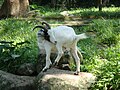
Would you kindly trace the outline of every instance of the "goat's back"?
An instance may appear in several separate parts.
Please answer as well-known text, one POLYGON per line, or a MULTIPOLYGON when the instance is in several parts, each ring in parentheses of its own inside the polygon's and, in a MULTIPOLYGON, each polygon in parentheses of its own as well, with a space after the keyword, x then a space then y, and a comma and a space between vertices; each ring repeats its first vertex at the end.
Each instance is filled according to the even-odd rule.
POLYGON ((74 40, 76 35, 73 28, 66 26, 60 26, 53 28, 48 31, 50 35, 51 39, 52 40, 56 40, 57 42, 64 43, 70 43, 74 41, 72 40, 74 40))

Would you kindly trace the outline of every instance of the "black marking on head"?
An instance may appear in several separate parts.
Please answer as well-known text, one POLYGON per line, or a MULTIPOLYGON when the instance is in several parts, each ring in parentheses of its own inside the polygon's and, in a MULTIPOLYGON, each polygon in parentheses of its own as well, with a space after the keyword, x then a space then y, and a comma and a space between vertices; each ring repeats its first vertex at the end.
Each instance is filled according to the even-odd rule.
POLYGON ((37 26, 32 29, 35 30, 37 28, 41 28, 43 29, 39 30, 38 35, 38 37, 43 36, 45 40, 50 41, 48 42, 52 42, 50 40, 50 36, 48 35, 48 31, 45 27, 41 26, 37 26))
POLYGON ((44 36, 44 33, 42 29, 40 30, 39 30, 37 34, 39 38, 39 36, 44 36))

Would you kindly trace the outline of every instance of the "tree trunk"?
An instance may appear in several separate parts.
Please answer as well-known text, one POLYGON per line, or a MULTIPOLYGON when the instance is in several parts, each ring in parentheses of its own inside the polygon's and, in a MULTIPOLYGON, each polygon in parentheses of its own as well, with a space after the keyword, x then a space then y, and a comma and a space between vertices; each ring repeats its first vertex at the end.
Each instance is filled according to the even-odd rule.
POLYGON ((0 18, 13 17, 24 16, 28 11, 29 1, 27 0, 4 0, 4 1, 0 10, 0 18))
POLYGON ((51 7, 54 8, 56 7, 56 0, 51 0, 51 7))
POLYGON ((109 4, 109 0, 104 0, 103 5, 104 6, 106 6, 106 4, 109 4))
POLYGON ((99 6, 99 11, 102 11, 102 0, 98 0, 99 6))

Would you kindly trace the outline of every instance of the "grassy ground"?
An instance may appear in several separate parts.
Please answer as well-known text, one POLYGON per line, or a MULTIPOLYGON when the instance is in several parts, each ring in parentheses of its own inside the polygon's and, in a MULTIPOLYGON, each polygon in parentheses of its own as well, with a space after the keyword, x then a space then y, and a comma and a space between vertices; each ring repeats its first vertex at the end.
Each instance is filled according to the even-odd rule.
POLYGON ((100 18, 109 18, 107 19, 111 18, 109 19, 114 18, 120 18, 120 8, 118 7, 110 7, 108 8, 104 7, 101 12, 100 10, 99 12, 98 8, 75 8, 74 10, 74 8, 70 10, 56 9, 51 9, 47 7, 46 8, 37 6, 34 7, 34 8, 38 13, 36 14, 43 16, 41 17, 52 18, 58 17, 59 18, 63 18, 61 14, 61 12, 66 11, 68 12, 68 14, 75 17, 76 16, 83 19, 86 18, 93 18, 91 19, 100 18))
MULTIPOLYGON (((95 36, 78 42, 78 46, 84 57, 84 59, 81 63, 81 71, 88 72, 95 74, 97 77, 97 81, 91 88, 91 90, 118 90, 120 87, 120 61, 120 19, 117 19, 119 17, 114 14, 116 19, 107 19, 103 18, 105 17, 98 19, 93 19, 89 24, 82 26, 78 25, 73 27, 75 30, 77 34, 85 32, 93 35, 95 36)), ((29 62, 36 63, 38 53, 38 49, 36 39, 36 32, 38 31, 32 32, 31 30, 34 26, 39 24, 41 23, 36 20, 32 19, 13 19, 15 18, 10 19, 0 20, 0 69, 3 70, 14 73, 17 68, 23 63, 29 62)), ((69 11, 70 14, 79 15, 82 13, 86 13, 89 9, 85 10, 73 10, 69 11)), ((52 25, 56 23, 57 24, 64 24, 65 22, 57 20, 56 21, 52 20, 47 21, 52 25)), ((71 65, 71 66, 74 71, 75 68, 75 64, 71 65)), ((45 13, 48 13, 46 9, 45 13)), ((85 15, 88 15, 92 13, 89 13, 85 15)), ((114 12, 115 11, 111 11, 111 13, 114 12)), ((101 15, 97 17, 101 17, 102 13, 101 15)), ((95 12, 97 11, 92 10, 95 12)), ((98 15, 100 14, 95 13, 98 15)), ((119 15, 119 13, 116 14, 119 15)), ((113 18, 112 15, 111 18, 113 18)))

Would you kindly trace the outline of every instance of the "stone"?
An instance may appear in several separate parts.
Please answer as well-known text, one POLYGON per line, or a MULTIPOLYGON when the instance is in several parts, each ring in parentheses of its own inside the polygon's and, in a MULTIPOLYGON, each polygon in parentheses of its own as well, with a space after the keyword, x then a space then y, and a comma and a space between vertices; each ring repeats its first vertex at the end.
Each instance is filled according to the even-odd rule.
POLYGON ((88 90, 88 89, 91 85, 91 84, 95 82, 96 77, 93 74, 85 72, 80 72, 80 74, 78 75, 74 75, 74 72, 72 71, 62 70, 54 68, 50 68, 52 69, 47 70, 47 72, 43 72, 39 73, 39 74, 36 79, 36 83, 37 83, 38 90, 88 90))
POLYGON ((36 85, 34 83, 35 77, 24 76, 20 76, 5 72, 0 70, 0 90, 37 90, 36 87, 36 85))
POLYGON ((39 75, 35 77, 31 76, 32 77, 28 76, 20 76, 5 72, 0 70, 0 90, 88 90, 88 89, 91 85, 91 84, 95 82, 96 77, 93 74, 85 72, 80 72, 80 74, 78 75, 74 75, 74 72, 72 71, 56 69, 57 68, 50 68, 52 69, 48 69, 47 72, 42 72, 38 74, 39 75))
POLYGON ((23 64, 18 68, 17 73, 18 75, 22 75, 29 76, 36 75, 36 69, 35 64, 31 63, 26 63, 24 64, 23 64))

